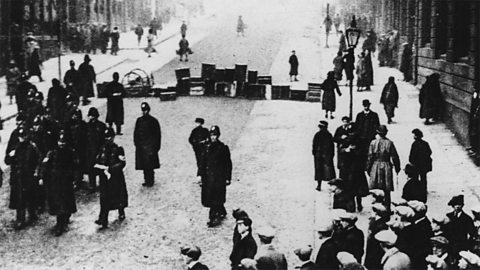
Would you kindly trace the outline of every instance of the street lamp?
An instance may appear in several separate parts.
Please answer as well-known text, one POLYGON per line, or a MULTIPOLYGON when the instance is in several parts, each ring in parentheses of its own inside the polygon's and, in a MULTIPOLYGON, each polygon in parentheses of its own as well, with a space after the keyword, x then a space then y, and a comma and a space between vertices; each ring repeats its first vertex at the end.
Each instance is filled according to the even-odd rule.
POLYGON ((354 76, 353 72, 355 63, 354 50, 358 44, 359 38, 360 38, 361 30, 356 27, 356 23, 355 16, 353 16, 351 21, 350 26, 346 31, 346 39, 348 47, 347 54, 345 57, 345 67, 347 78, 350 82, 349 84, 350 90, 350 98, 349 113, 350 119, 352 119, 353 111, 353 82, 354 76))

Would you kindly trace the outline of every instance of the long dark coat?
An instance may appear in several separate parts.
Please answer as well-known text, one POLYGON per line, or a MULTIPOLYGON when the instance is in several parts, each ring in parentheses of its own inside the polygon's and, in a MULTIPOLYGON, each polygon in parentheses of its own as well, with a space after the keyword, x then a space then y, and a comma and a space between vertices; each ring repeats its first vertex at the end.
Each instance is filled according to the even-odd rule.
POLYGON ((419 173, 426 173, 432 171, 432 161, 431 156, 432 152, 430 147, 428 143, 421 139, 416 139, 412 144, 409 156, 409 162, 414 165, 419 173))
POLYGON ((33 206, 37 203, 36 192, 38 189, 38 181, 34 176, 35 172, 38 172, 38 167, 40 163, 41 159, 40 153, 35 145, 29 141, 19 142, 14 149, 16 151, 12 157, 8 152, 5 158, 5 162, 7 165, 11 165, 10 192, 10 200, 9 209, 25 209, 28 205, 33 206))
POLYGON ((134 143, 136 148, 135 157, 136 155, 135 166, 136 170, 150 170, 160 168, 160 165, 158 153, 161 147, 161 132, 160 125, 157 119, 149 114, 137 118, 135 126, 134 135, 134 143))
POLYGON ((371 141, 375 139, 376 131, 380 123, 379 118, 377 113, 370 110, 368 114, 363 111, 357 114, 355 122, 355 126, 356 130, 361 142, 362 147, 363 159, 363 163, 365 167, 366 165, 367 159, 369 146, 371 141))
POLYGON ((230 258, 232 269, 238 269, 238 265, 239 265, 242 259, 247 258, 253 259, 255 256, 257 252, 257 245, 251 233, 250 233, 242 239, 241 238, 238 242, 234 243, 232 251, 229 258, 230 258))
POLYGON ((333 61, 335 77, 335 80, 339 81, 342 80, 342 74, 344 66, 343 59, 343 57, 341 56, 336 56, 333 61))
POLYGON ((87 62, 83 62, 79 67, 78 71, 79 73, 81 86, 80 87, 80 96, 89 97, 93 97, 94 95, 93 83, 96 81, 96 74, 93 66, 91 65, 87 62))
POLYGON ((456 216, 453 212, 448 213, 447 216, 450 221, 447 226, 446 233, 447 234, 451 249, 451 255, 457 256, 458 252, 464 250, 469 250, 472 244, 472 240, 476 233, 474 224, 472 218, 462 211, 460 216, 456 216))
POLYGON ((426 256, 431 253, 432 249, 432 245, 430 239, 433 235, 431 223, 426 217, 417 221, 412 224, 413 238, 409 240, 409 244, 411 245, 413 253, 407 253, 411 260, 411 265, 412 269, 427 269, 427 264, 425 260, 426 256))
POLYGON ((398 89, 395 83, 394 82, 392 83, 387 83, 384 87, 382 91, 380 102, 380 103, 384 105, 384 107, 387 117, 391 117, 390 118, 394 117, 394 111, 395 109, 398 105, 399 94, 398 93, 398 89))
POLYGON ((337 253, 340 252, 340 248, 334 240, 335 239, 329 238, 322 244, 316 257, 315 263, 317 267, 318 270, 335 270, 339 269, 339 264, 340 264, 337 258, 337 253))
POLYGON ((36 86, 25 80, 20 82, 15 93, 15 98, 17 105, 17 107, 18 111, 22 111, 25 112, 28 106, 26 105, 28 104, 27 99, 27 95, 30 89, 32 89, 36 92, 38 92, 36 86))
POLYGON ((218 141, 216 142, 212 142, 207 146, 204 160, 202 160, 202 165, 200 171, 202 178, 202 183, 201 200, 203 206, 208 207, 223 205, 226 200, 226 181, 231 180, 232 168, 232 164, 229 147, 222 142, 218 141))
POLYGON ((328 181, 332 179, 336 176, 335 170, 333 162, 334 154, 334 144, 332 135, 325 129, 317 132, 313 139, 312 153, 314 157, 315 177, 316 182, 321 180, 328 181))
POLYGON ((197 176, 200 176, 200 168, 202 163, 202 159, 205 152, 206 146, 209 139, 209 130, 201 126, 196 126, 192 131, 190 135, 188 140, 189 142, 192 146, 195 154, 197 165, 197 176))
POLYGON ((412 178, 407 181, 403 187, 402 198, 408 201, 413 200, 421 201, 422 202, 426 203, 427 199, 427 193, 425 189, 425 185, 417 179, 412 178))
POLYGON ((105 86, 105 94, 107 98, 107 106, 106 123, 110 124, 115 123, 116 125, 120 125, 124 124, 124 109, 123 98, 126 94, 125 90, 122 84, 115 81, 112 81, 105 86), (119 95, 114 97, 114 94, 119 95))
POLYGON ((87 170, 93 169, 93 167, 97 161, 97 157, 104 143, 105 139, 105 135, 106 125, 100 121, 96 120, 87 122, 86 127, 86 139, 88 143, 86 145, 85 162, 87 170))
POLYGON ((65 100, 67 92, 66 91, 62 86, 57 86, 59 87, 53 87, 49 88, 47 98, 47 106, 51 109, 53 117, 58 120, 62 119, 63 116, 65 111, 65 105, 66 101, 65 100))
POLYGON ((97 164, 106 165, 110 174, 110 178, 107 179, 105 174, 102 173, 100 179, 100 204, 110 210, 113 210, 128 207, 128 196, 123 169, 126 166, 124 149, 116 144, 114 143, 105 143, 100 150, 97 160, 97 164))
POLYGON ((7 95, 10 96, 16 95, 15 94, 20 79, 21 73, 20 69, 17 66, 13 65, 15 66, 11 66, 6 70, 7 90, 7 95))
POLYGON ((298 68, 299 64, 298 59, 296 55, 291 55, 289 59, 290 69, 289 75, 291 76, 295 76, 298 75, 298 68))
POLYGON ((336 90, 338 95, 341 95, 341 93, 337 83, 335 80, 330 80, 326 79, 322 84, 323 95, 322 96, 322 109, 328 111, 334 112, 336 108, 336 99, 335 92, 336 90))
POLYGON ((377 219, 371 218, 369 221, 369 226, 367 240, 365 258, 364 264, 367 269, 381 269, 381 260, 385 252, 381 247, 379 242, 374 237, 377 233, 383 230, 388 230, 388 226, 385 224, 389 220, 384 218, 377 219))
POLYGON ((365 82, 365 86, 369 86, 374 85, 374 74, 372 60, 370 51, 365 54, 364 62, 365 60, 365 75, 366 73, 365 82))
POLYGON ((443 106, 443 96, 440 88, 440 84, 437 77, 433 75, 428 76, 426 81, 423 85, 420 90, 419 96, 420 108, 420 118, 426 118, 424 119, 433 118, 440 118, 442 114, 443 106))
POLYGON ((45 183, 47 188, 49 212, 52 215, 71 214, 77 211, 73 187, 74 175, 73 176, 74 169, 78 161, 74 150, 66 146, 62 148, 57 147, 56 149, 49 151, 43 165, 45 183))
POLYGON ((29 76, 34 76, 36 75, 41 76, 41 71, 40 66, 42 63, 40 57, 39 50, 37 49, 35 49, 31 54, 28 60, 28 68, 29 76))
POLYGON ((81 88, 82 84, 81 75, 78 70, 74 69, 70 69, 65 73, 63 81, 67 88, 69 92, 72 92, 76 97, 80 96, 81 88))
POLYGON ((82 120, 78 119, 77 121, 72 119, 65 124, 65 132, 69 146, 74 149, 77 156, 78 161, 76 169, 78 169, 83 172, 87 171, 86 162, 85 164, 86 158, 86 146, 88 142, 86 135, 86 123, 82 120))
POLYGON ((367 196, 369 191, 367 179, 365 175, 365 169, 363 161, 363 155, 361 142, 359 138, 354 134, 350 133, 347 138, 343 143, 339 144, 337 150, 338 150, 339 170, 340 178, 345 181, 347 191, 356 196, 367 196))

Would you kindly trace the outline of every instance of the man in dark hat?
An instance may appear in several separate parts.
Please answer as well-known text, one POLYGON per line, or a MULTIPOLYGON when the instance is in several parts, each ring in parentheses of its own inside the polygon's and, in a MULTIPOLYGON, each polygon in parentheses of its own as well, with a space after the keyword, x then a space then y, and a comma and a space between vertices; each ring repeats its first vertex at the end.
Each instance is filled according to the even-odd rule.
POLYGON ((317 190, 320 191, 321 189, 321 181, 328 181, 336 177, 333 161, 334 155, 334 143, 333 138, 331 134, 328 130, 328 122, 321 120, 318 125, 319 131, 315 135, 313 139, 312 155, 314 156, 315 176, 315 181, 317 181, 317 190))
POLYGON ((48 152, 43 162, 43 170, 42 177, 46 185, 48 197, 49 213, 56 216, 57 223, 56 224, 53 232, 55 236, 59 236, 65 232, 67 228, 71 214, 77 211, 73 187, 74 175, 74 169, 77 165, 77 160, 75 152, 73 149, 67 146, 67 139, 64 133, 61 131, 57 145, 54 149, 48 152))
POLYGON ((253 259, 257 252, 257 245, 253 237, 251 232, 252 220, 246 216, 241 219, 237 220, 236 225, 237 223, 237 229, 241 237, 238 242, 234 243, 230 258, 232 270, 237 270, 240 263, 242 259, 247 258, 253 259))
MULTIPOLYGON (((249 217, 247 213, 247 212, 242 209, 238 208, 237 208, 232 211, 232 216, 234 217, 235 221, 237 221, 244 218, 248 218, 249 217)), ((239 240, 241 239, 241 236, 237 229, 238 225, 237 223, 234 228, 233 238, 233 244, 234 244, 239 240)))
POLYGON ((51 108, 52 113, 57 120, 62 119, 65 109, 66 97, 67 93, 65 89, 61 86, 60 82, 58 79, 54 78, 53 80, 52 78, 52 87, 48 89, 47 102, 47 107, 51 108))
POLYGON ((134 131, 134 143, 136 148, 135 157, 135 164, 136 170, 143 170, 144 176, 144 183, 141 185, 148 187, 152 187, 154 183, 154 169, 160 168, 160 163, 158 153, 161 147, 161 130, 160 125, 157 119, 150 115, 150 105, 146 102, 141 103, 142 117, 137 118, 134 131))
POLYGON ((6 72, 7 90, 7 94, 10 98, 10 100, 9 104, 12 104, 12 100, 17 90, 21 75, 21 72, 16 63, 14 59, 10 59, 6 72))
POLYGON ((84 62, 80 65, 78 70, 80 78, 80 89, 81 89, 79 94, 82 100, 82 105, 87 105, 90 101, 87 99, 94 96, 93 85, 96 81, 96 74, 94 68, 90 63, 91 60, 88 54, 84 56, 84 62))
POLYGON ((89 180, 89 189, 93 192, 96 188, 96 181, 97 171, 93 168, 96 162, 97 156, 103 145, 105 140, 105 135, 106 125, 102 122, 98 120, 99 116, 99 112, 95 107, 91 107, 88 112, 87 116, 89 120, 86 125, 86 136, 88 143, 86 147, 85 161, 89 180))
POLYGON ((295 269, 306 270, 315 270, 316 268, 315 264, 310 260, 311 255, 313 250, 311 246, 310 245, 308 246, 296 249, 292 252, 298 257, 301 262, 300 266, 295 267, 295 269))
POLYGON ((205 147, 209 139, 210 135, 209 130, 203 127, 204 122, 204 118, 196 118, 194 123, 197 123, 197 127, 194 128, 191 133, 188 140, 189 142, 192 146, 195 154, 197 165, 197 176, 201 175, 200 171, 202 160, 202 155, 203 155, 205 151, 205 147))
POLYGON ((73 113, 70 120, 65 123, 65 133, 68 145, 75 151, 78 162, 74 169, 74 179, 75 189, 80 188, 83 184, 83 178, 84 174, 87 170, 85 161, 86 147, 87 142, 86 137, 86 124, 83 118, 82 112, 80 109, 76 109, 73 113))
POLYGON ((286 270, 288 267, 287 261, 284 254, 276 250, 272 242, 275 236, 275 230, 268 226, 257 229, 259 230, 257 231, 260 241, 260 246, 258 247, 258 251, 255 257, 257 264, 267 264, 273 267, 267 269, 286 270))
POLYGON ((185 261, 187 265, 187 269, 190 270, 208 270, 209 268, 205 265, 200 262, 199 263, 199 259, 202 253, 201 254, 201 249, 197 246, 193 246, 189 247, 182 247, 181 250, 181 254, 187 257, 185 261))
POLYGON ((394 190, 394 186, 392 170, 392 163, 397 175, 400 171, 400 161, 394 143, 386 137, 388 131, 386 125, 380 125, 377 130, 378 137, 370 143, 366 171, 370 175, 369 186, 370 189, 382 189, 385 193, 385 206, 390 213, 390 192, 394 190))
POLYGON ((226 187, 231 184, 232 164, 229 147, 219 140, 220 132, 220 128, 217 126, 212 126, 210 130, 210 141, 206 147, 205 154, 200 171, 201 173, 202 183, 201 200, 204 207, 210 208, 209 213, 209 222, 206 224, 211 227, 217 226, 226 215, 224 204, 226 200, 226 187))
POLYGON ((298 81, 297 77, 298 75, 298 68, 299 64, 298 59, 296 55, 295 50, 292 50, 292 54, 289 59, 290 69, 289 76, 290 74, 290 81, 298 81))
POLYGON ((78 98, 80 95, 81 86, 81 82, 80 73, 75 68, 75 62, 71 59, 69 63, 70 65, 70 69, 66 71, 63 81, 66 87, 66 90, 71 94, 78 98))
POLYGON ((121 131, 121 127, 124 122, 124 113, 123 98, 126 94, 125 90, 122 84, 119 83, 119 73, 114 71, 113 76, 113 81, 109 83, 105 87, 105 94, 107 98, 107 109, 106 122, 109 126, 111 128, 114 122, 116 126, 117 135, 122 135, 121 131))
POLYGON ((409 162, 416 167, 418 174, 419 172, 420 181, 423 185, 423 190, 427 193, 427 173, 432 170, 432 160, 431 156, 432 152, 430 147, 428 143, 422 139, 423 135, 422 131, 417 128, 411 131, 414 137, 414 141, 412 144, 409 156, 409 162))
POLYGON ((31 84, 28 80, 28 76, 26 73, 22 73, 20 77, 20 82, 15 93, 15 97, 17 105, 17 111, 20 112, 25 112, 28 107, 28 92, 33 89, 34 93, 38 91, 35 85, 31 84))
POLYGON ((17 230, 23 229, 28 224, 33 224, 38 218, 36 211, 37 205, 36 194, 38 190, 38 178, 34 177, 38 174, 38 166, 41 160, 41 157, 37 147, 30 141, 27 135, 27 130, 20 128, 17 133, 18 139, 18 144, 5 155, 5 164, 10 165, 11 167, 10 192, 10 200, 9 209, 16 209, 16 221, 14 227, 17 230), (28 209, 29 219, 27 224, 25 221, 25 216, 27 208, 28 209))
POLYGON ((457 254, 461 251, 465 250, 469 250, 471 247, 473 237, 476 235, 474 224, 472 218, 463 211, 464 201, 464 195, 458 195, 452 197, 448 204, 450 206, 453 208, 453 211, 447 214, 450 221, 447 226, 447 236, 450 243, 451 254, 454 258, 458 259, 459 255, 457 254))
POLYGON ((118 219, 122 222, 125 218, 125 213, 124 209, 128 206, 128 195, 123 170, 126 165, 125 153, 123 147, 117 145, 114 141, 115 134, 112 128, 107 128, 105 131, 105 141, 98 154, 94 167, 100 171, 100 212, 98 220, 95 221, 96 224, 101 225, 101 230, 108 228, 108 215, 110 210, 118 210, 118 219))
POLYGON ((370 100, 366 99, 362 101, 363 111, 357 114, 355 122, 356 129, 361 142, 363 157, 363 161, 366 165, 366 161, 368 153, 368 148, 372 140, 375 139, 376 131, 380 123, 378 114, 370 109, 370 100))

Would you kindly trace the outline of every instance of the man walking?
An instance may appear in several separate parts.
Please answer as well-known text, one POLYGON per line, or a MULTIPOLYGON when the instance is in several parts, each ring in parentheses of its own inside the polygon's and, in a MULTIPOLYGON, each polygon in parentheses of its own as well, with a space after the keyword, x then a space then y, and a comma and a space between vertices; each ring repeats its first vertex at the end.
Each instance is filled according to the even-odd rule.
POLYGON ((328 122, 321 120, 318 126, 320 130, 316 133, 313 139, 312 154, 314 157, 315 177, 315 181, 317 181, 317 190, 320 191, 321 189, 321 181, 327 181, 332 180, 336 176, 333 162, 334 154, 334 142, 331 133, 327 130, 328 122))
POLYGON ((202 162, 201 170, 202 184, 201 198, 203 206, 210 208, 209 213, 209 221, 207 224, 210 228, 219 225, 221 221, 227 214, 224 205, 226 198, 226 186, 231 184, 232 164, 229 147, 219 140, 220 134, 220 128, 217 126, 212 126, 210 130, 210 141, 205 150, 205 156, 202 162))
POLYGON ((135 164, 136 170, 143 170, 144 176, 144 182, 141 186, 152 187, 154 183, 154 169, 160 168, 160 165, 158 153, 161 147, 161 130, 160 125, 157 119, 150 115, 150 105, 146 102, 141 103, 142 117, 137 118, 134 131, 134 143, 136 148, 135 157, 136 157, 135 164))
POLYGON ((140 47, 140 42, 142 37, 144 33, 144 30, 142 26, 140 25, 142 24, 138 24, 136 28, 135 29, 135 33, 137 36, 138 47, 139 45, 140 47))
POLYGON ((89 189, 94 192, 96 188, 96 182, 97 172, 94 167, 96 162, 97 156, 101 149, 104 143, 105 139, 105 135, 106 125, 102 122, 98 120, 99 116, 99 112, 95 107, 91 107, 88 112, 88 116, 89 120, 86 125, 86 136, 88 143, 86 146, 86 162, 85 160, 89 181, 89 189))
POLYGON ((116 135, 123 135, 121 131, 121 127, 124 122, 124 111, 123 98, 126 94, 125 90, 122 84, 119 83, 119 76, 118 72, 113 72, 113 81, 109 83, 105 86, 105 94, 107 98, 107 109, 106 122, 109 126, 111 128, 114 122, 116 126, 116 135))
POLYGON ((355 126, 360 140, 363 156, 363 162, 365 165, 368 153, 368 149, 371 141, 375 139, 376 131, 380 123, 379 119, 378 114, 370 109, 370 100, 366 99, 362 101, 363 108, 364 107, 363 111, 357 114, 355 122, 355 126))
POLYGON ((297 77, 298 75, 298 67, 299 65, 298 58, 297 58, 295 50, 292 50, 292 54, 289 59, 290 69, 289 76, 290 74, 290 81, 298 81, 297 77))
POLYGON ((94 95, 93 89, 93 85, 96 81, 96 75, 95 71, 93 67, 90 63, 91 59, 90 59, 89 55, 85 55, 84 60, 84 62, 80 65, 78 70, 80 78, 81 89, 79 94, 82 99, 82 103, 83 105, 87 105, 90 101, 88 99, 89 97, 93 97, 94 95))
POLYGON ((65 73, 63 81, 65 85, 68 92, 68 93, 72 94, 77 98, 79 97, 81 92, 80 92, 82 88, 81 84, 81 80, 79 72, 75 68, 75 62, 71 59, 69 63, 70 65, 70 69, 65 73))
POLYGON ((414 141, 412 144, 409 156, 409 162, 414 165, 416 169, 419 174, 420 180, 424 188, 425 194, 427 191, 427 173, 432 171, 432 160, 431 156, 432 152, 430 147, 428 143, 422 139, 423 137, 423 132, 418 129, 413 129, 412 133, 414 137, 414 141))
POLYGON ((202 155, 203 155, 205 151, 205 147, 208 142, 210 135, 209 130, 203 127, 204 122, 204 118, 196 118, 194 123, 197 123, 197 127, 194 128, 191 133, 188 140, 189 142, 192 146, 195 154, 197 167, 197 176, 201 176, 200 170, 202 162, 202 155))

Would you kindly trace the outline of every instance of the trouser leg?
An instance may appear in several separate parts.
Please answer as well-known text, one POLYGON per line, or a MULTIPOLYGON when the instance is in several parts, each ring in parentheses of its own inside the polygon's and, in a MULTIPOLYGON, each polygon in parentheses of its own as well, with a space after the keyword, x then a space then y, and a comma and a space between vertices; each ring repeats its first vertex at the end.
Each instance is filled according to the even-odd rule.
POLYGON ((105 227, 108 226, 108 216, 109 212, 108 208, 102 205, 101 206, 99 217, 100 224, 105 227))
POLYGON ((122 125, 120 124, 116 124, 117 135, 121 135, 122 133, 121 134, 121 129, 122 125))
POLYGON ((149 186, 152 186, 154 183, 154 170, 144 170, 144 176, 145 184, 149 186))
POLYGON ((25 217, 26 213, 25 208, 21 208, 16 210, 16 222, 19 223, 23 223, 21 224, 25 223, 25 217))
POLYGON ((419 174, 420 180, 421 184, 422 183, 426 192, 427 188, 427 174, 428 173, 424 172, 419 174))
POLYGON ((119 208, 118 210, 119 218, 122 219, 125 217, 125 212, 124 208, 119 208))
POLYGON ((218 207, 217 214, 221 217, 225 217, 227 214, 226 210, 223 204, 219 206, 218 207))
POLYGON ((391 196, 390 191, 385 191, 385 200, 384 204, 386 208, 388 213, 391 213, 391 196))
POLYGON ((89 181, 89 185, 90 189, 95 189, 97 185, 96 184, 96 173, 92 171, 88 175, 89 181))
POLYGON ((209 208, 209 220, 214 220, 216 216, 216 210, 215 206, 213 206, 209 208))

